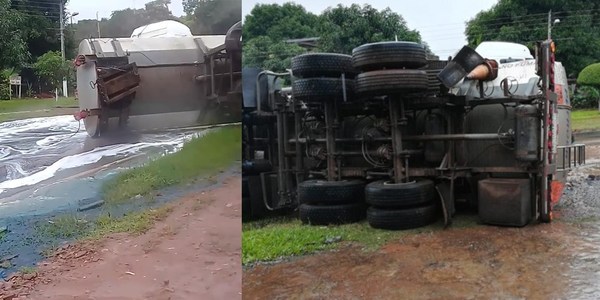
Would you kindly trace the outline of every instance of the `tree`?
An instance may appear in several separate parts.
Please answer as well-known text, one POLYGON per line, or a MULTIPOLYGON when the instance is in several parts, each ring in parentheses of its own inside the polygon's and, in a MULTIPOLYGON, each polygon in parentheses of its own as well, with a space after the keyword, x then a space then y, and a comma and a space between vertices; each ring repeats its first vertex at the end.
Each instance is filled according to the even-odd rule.
POLYGON ((257 4, 245 19, 243 31, 243 65, 248 66, 255 66, 276 71, 282 71, 290 67, 290 60, 294 56, 307 51, 297 45, 285 42, 290 39, 319 37, 317 51, 328 52, 351 53, 352 49, 363 44, 373 42, 398 40, 422 42, 420 35, 417 31, 409 29, 401 16, 393 12, 389 8, 379 11, 369 5, 362 6, 355 4, 348 6, 339 5, 328 9, 319 16, 306 11, 303 6, 293 3, 286 3, 282 5, 274 4, 257 4))
POLYGON ((586 85, 600 87, 600 63, 596 63, 589 65, 582 70, 579 74, 577 79, 577 83, 582 85, 586 85))
POLYGON ((62 84, 62 80, 69 75, 69 71, 70 65, 68 61, 63 60, 60 52, 56 51, 49 51, 38 58, 33 67, 37 75, 46 80, 56 89, 61 89, 62 84))
POLYGON ((268 36, 274 40, 279 40, 299 38, 314 37, 319 35, 318 29, 320 20, 318 16, 309 12, 302 6, 294 3, 286 3, 282 5, 274 4, 257 4, 246 18, 244 22, 243 34, 244 40, 249 40, 261 36, 268 36))
POLYGON ((29 57, 23 31, 21 29, 24 19, 22 14, 20 14, 15 10, 10 8, 10 0, 0 0, 0 70, 15 67, 20 67, 29 57))
POLYGON ((600 3, 596 0, 566 0, 562 1, 548 0, 501 0, 489 10, 481 12, 468 22, 465 32, 470 46, 476 46, 483 41, 498 40, 521 43, 526 45, 533 50, 536 41, 547 39, 547 27, 548 13, 551 9, 553 13, 553 19, 557 18, 561 21, 552 27, 552 38, 557 43, 556 59, 562 62, 571 78, 575 77, 581 69, 593 62, 600 56, 600 7, 600 3))
MULTIPOLYGON (((178 18, 173 15, 167 6, 172 2, 169 0, 155 0, 145 4, 145 8, 137 9, 126 8, 126 9, 113 11, 110 18, 103 18, 100 22, 100 26, 101 36, 117 38, 130 37, 134 30, 139 27, 152 23, 168 20, 177 20, 178 18)), ((98 36, 97 27, 97 20, 80 20, 74 27, 75 33, 74 38, 77 43, 84 39, 98 36)))
POLYGON ((583 105, 589 106, 589 103, 598 103, 598 108, 600 111, 600 63, 594 63, 584 68, 579 74, 577 80, 578 85, 579 84, 583 86, 577 90, 577 94, 574 100, 583 105))
MULTIPOLYGON (((65 26, 67 22, 65 6, 67 0, 11 0, 10 5, 14 12, 18 12, 21 20, 19 26, 22 37, 27 45, 28 62, 33 62, 41 55, 52 50, 58 50, 61 48, 60 41, 60 15, 62 14, 64 18, 65 26), (63 2, 63 11, 60 10, 59 1, 63 2)), ((65 32, 65 44, 67 55, 72 53, 67 50, 75 48, 71 35, 65 32)))
POLYGON ((388 8, 380 11, 367 4, 362 6, 355 4, 346 7, 340 4, 336 7, 327 9, 321 15, 322 21, 319 29, 320 35, 319 46, 320 50, 328 52, 346 53, 350 54, 353 48, 357 47, 363 44, 384 41, 392 41, 396 39, 404 41, 422 42, 420 34, 415 30, 411 30, 406 26, 406 22, 399 14, 395 13, 388 8))
POLYGON ((243 64, 248 67, 258 67, 278 72, 284 71, 291 66, 291 58, 302 53, 306 52, 306 50, 295 44, 290 44, 280 40, 276 42, 267 36, 260 36, 251 40, 244 45, 243 52, 243 64))
POLYGON ((186 17, 184 21, 191 29, 193 34, 225 34, 230 27, 241 20, 241 0, 183 0, 183 6, 186 13, 186 17))

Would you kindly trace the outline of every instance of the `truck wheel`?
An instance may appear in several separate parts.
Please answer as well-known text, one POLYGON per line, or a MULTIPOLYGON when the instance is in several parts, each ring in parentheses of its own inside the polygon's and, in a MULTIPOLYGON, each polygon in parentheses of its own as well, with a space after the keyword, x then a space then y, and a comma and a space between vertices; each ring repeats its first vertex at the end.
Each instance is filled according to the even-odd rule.
POLYGON ((410 42, 380 42, 362 45, 352 50, 352 61, 353 67, 362 71, 369 71, 381 69, 421 68, 427 64, 425 48, 421 44, 410 42))
POLYGON ((365 187, 366 201, 367 203, 375 207, 382 208, 406 208, 425 205, 431 203, 433 200, 435 195, 434 184, 432 180, 418 180, 413 182, 395 184, 384 181, 376 181, 369 184, 365 187))
POLYGON ((242 197, 248 197, 250 196, 249 187, 249 183, 248 178, 242 178, 242 187, 241 194, 242 192, 242 197))
POLYGON ((248 197, 243 196, 242 199, 242 219, 243 221, 247 221, 252 219, 251 199, 248 197))
POLYGON ((303 54, 292 58, 291 65, 292 72, 294 76, 303 78, 324 76, 325 77, 340 77, 343 72, 346 78, 354 78, 358 72, 352 67, 352 57, 349 55, 334 53, 309 53, 307 54, 303 54))
POLYGON ((300 219, 303 224, 319 225, 342 224, 355 223, 365 218, 365 207, 364 203, 352 203, 350 204, 321 206, 317 205, 302 204, 299 208, 299 215, 300 219))
POLYGON ((427 206, 405 209, 381 209, 370 207, 367 210, 367 219, 370 226, 374 228, 394 230, 401 230, 422 227, 435 222, 436 218, 436 206, 432 204, 427 206))
POLYGON ((384 70, 367 72, 359 74, 356 79, 355 89, 356 93, 365 95, 380 96, 391 94, 395 94, 407 92, 425 91, 428 87, 428 80, 426 72, 422 70, 410 70, 398 69, 396 70, 384 70))
MULTIPOLYGON (((343 99, 343 83, 341 79, 337 78, 310 78, 306 79, 298 79, 293 82, 292 87, 292 91, 293 95, 296 99, 317 102, 326 101, 336 99, 343 99)), ((345 80, 347 98, 353 94, 354 86, 354 80, 345 80)))
POLYGON ((308 180, 298 184, 298 199, 300 204, 319 204, 332 205, 353 203, 360 202, 364 202, 364 191, 365 183, 359 180, 328 181, 324 180, 308 180))

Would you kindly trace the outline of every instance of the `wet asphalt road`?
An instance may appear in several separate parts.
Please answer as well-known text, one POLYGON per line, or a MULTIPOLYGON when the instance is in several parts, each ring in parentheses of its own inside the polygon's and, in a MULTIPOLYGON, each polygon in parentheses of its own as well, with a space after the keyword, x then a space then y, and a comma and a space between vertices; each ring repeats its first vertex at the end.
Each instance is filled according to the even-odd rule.
POLYGON ((0 218, 41 214, 74 207, 83 201, 99 197, 99 188, 103 180, 121 168, 142 163, 150 158, 178 150, 184 142, 199 133, 195 131, 172 131, 156 133, 116 133, 111 136, 95 139, 89 138, 82 126, 70 116, 39 118, 0 123, 0 218))

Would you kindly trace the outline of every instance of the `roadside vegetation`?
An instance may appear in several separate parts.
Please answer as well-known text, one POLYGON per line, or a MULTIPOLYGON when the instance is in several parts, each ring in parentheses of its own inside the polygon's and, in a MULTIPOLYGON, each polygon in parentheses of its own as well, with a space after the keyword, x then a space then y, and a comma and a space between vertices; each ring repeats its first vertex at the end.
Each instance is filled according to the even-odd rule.
POLYGON ((201 137, 192 140, 185 144, 181 150, 173 154, 155 159, 140 167, 134 168, 121 173, 103 185, 104 201, 108 204, 117 204, 122 203, 138 195, 145 196, 158 189, 178 184, 188 183, 200 177, 211 175, 231 166, 234 161, 239 159, 241 150, 241 128, 237 126, 230 126, 212 130, 201 137))
POLYGON ((161 207, 147 210, 129 213, 121 217, 114 217, 107 213, 101 215, 93 220, 78 216, 74 214, 65 215, 57 217, 37 227, 37 234, 44 238, 64 240, 68 239, 87 240, 97 240, 110 234, 117 233, 143 234, 152 227, 155 222, 166 218, 173 208, 169 204, 161 207))
MULTIPOLYGON (((359 223, 335 226, 316 226, 304 225, 297 219, 289 217, 285 218, 267 219, 243 224, 242 241, 242 263, 245 265, 282 259, 288 257, 307 255, 326 250, 332 250, 348 242, 359 245, 366 251, 373 251, 394 240, 401 240, 410 235, 432 233, 439 230, 443 230, 443 225, 441 221, 428 226, 410 230, 396 231, 391 231, 372 228, 366 221, 359 223)), ((476 216, 462 215, 455 219, 451 229, 475 226, 477 222, 476 216)))
MULTIPOLYGON (((62 108, 78 108, 78 102, 73 96, 68 98, 59 98, 57 102, 55 99, 40 99, 28 98, 8 100, 0 100, 0 122, 29 118, 53 115, 57 114, 51 112, 54 110, 58 110, 62 108)), ((58 114, 64 114, 63 110, 58 114)))
POLYGON ((593 131, 600 130, 600 112, 596 109, 584 109, 582 110, 577 110, 573 111, 571 116, 572 120, 572 129, 575 131, 593 131))

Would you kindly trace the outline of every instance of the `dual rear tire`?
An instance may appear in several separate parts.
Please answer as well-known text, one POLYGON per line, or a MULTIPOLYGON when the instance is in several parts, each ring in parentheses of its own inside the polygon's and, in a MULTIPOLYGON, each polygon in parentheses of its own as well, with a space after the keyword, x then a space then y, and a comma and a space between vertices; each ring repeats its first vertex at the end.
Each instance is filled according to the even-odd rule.
POLYGON ((436 221, 437 207, 434 202, 435 197, 433 180, 418 180, 412 182, 395 184, 384 181, 379 181, 373 182, 366 186, 366 201, 370 206, 367 211, 367 220, 371 227, 382 229, 397 230, 402 230, 423 227, 436 221))
POLYGON ((366 206, 364 202, 364 182, 357 180, 327 181, 323 180, 310 180, 299 183, 298 187, 299 213, 300 220, 305 224, 318 225, 344 224, 357 222, 365 218, 365 214, 366 206))

